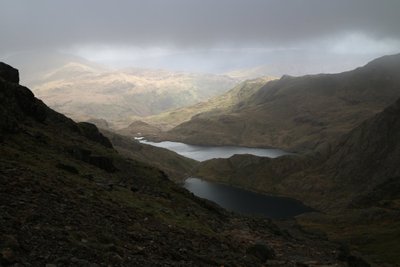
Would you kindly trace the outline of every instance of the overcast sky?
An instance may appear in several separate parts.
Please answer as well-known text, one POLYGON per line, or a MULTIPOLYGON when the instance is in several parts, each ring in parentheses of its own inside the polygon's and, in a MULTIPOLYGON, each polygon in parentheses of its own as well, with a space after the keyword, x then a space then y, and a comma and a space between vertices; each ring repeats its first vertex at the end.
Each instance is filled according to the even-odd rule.
POLYGON ((39 0, 1 0, 0 5, 0 57, 6 57, 20 52, 33 51, 58 51, 75 54, 101 63, 119 66, 155 67, 201 71, 220 72, 238 68, 245 68, 261 65, 270 65, 282 72, 291 72, 298 74, 304 72, 324 72, 345 70, 378 56, 400 52, 400 0, 221 0, 39 0))

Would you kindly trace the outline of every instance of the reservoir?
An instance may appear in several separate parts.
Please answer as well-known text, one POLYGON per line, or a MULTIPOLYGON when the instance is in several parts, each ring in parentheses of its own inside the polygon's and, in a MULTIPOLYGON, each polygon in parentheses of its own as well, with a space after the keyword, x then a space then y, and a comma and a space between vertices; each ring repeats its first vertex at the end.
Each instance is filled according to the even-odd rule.
POLYGON ((258 156, 265 157, 275 158, 284 155, 291 154, 279 149, 252 148, 247 147, 229 146, 204 146, 190 145, 178 142, 165 141, 161 142, 152 142, 141 139, 140 142, 146 144, 164 148, 171 150, 183 156, 194 159, 198 161, 203 161, 208 160, 214 158, 228 158, 236 154, 250 154, 258 156))
POLYGON ((210 200, 216 203, 227 210, 246 215, 256 215, 269 218, 290 218, 303 213, 312 211, 314 210, 294 199, 283 197, 270 196, 250 191, 227 185, 210 182, 196 178, 187 178, 184 183, 184 187, 197 196, 203 198, 210 200))

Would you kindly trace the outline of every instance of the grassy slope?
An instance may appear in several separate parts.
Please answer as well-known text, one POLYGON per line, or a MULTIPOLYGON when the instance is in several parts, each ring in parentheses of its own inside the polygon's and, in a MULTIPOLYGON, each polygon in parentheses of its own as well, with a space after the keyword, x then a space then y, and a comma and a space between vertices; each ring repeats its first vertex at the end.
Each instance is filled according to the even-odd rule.
MULTIPOLYGON (((200 113, 207 112, 216 112, 220 110, 228 109, 247 98, 268 82, 274 78, 268 77, 263 77, 246 81, 241 83, 222 95, 215 97, 203 102, 194 105, 160 113, 161 114, 140 118, 145 122, 154 125, 163 130, 168 130, 184 122, 189 120, 194 116, 200 113)), ((158 131, 156 135, 159 135, 158 131)))

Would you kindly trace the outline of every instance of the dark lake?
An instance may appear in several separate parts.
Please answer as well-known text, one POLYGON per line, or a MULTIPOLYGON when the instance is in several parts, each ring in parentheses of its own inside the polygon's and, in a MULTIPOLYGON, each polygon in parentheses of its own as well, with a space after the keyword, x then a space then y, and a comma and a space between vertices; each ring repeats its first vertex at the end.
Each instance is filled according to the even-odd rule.
MULTIPOLYGON (((193 177, 185 180, 184 187, 197 196, 210 200, 216 203, 227 210, 247 215, 257 215, 269 218, 290 218, 305 212, 313 211, 312 209, 304 205, 299 201, 289 198, 272 196, 261 194, 227 185, 210 182, 193 177)), ((199 161, 203 161, 214 158, 228 158, 236 154, 250 154, 258 156, 274 158, 284 155, 291 154, 279 149, 251 148, 246 147, 228 146, 200 146, 168 141, 160 142, 151 142, 140 139, 140 142, 151 145, 168 149, 182 155, 199 161)))
POLYGON ((263 157, 268 157, 273 158, 289 154, 289 153, 279 149, 252 148, 247 147, 229 146, 205 146, 189 145, 184 143, 167 141, 159 142, 153 142, 142 140, 139 141, 143 143, 164 148, 171 150, 177 153, 186 157, 194 159, 199 161, 203 161, 214 158, 228 158, 236 154, 250 154, 263 157))
POLYGON ((197 196, 213 201, 222 207, 228 210, 247 215, 257 215, 269 218, 289 218, 307 212, 314 211, 300 202, 291 198, 270 196, 249 191, 227 185, 210 182, 195 178, 187 178, 184 183, 184 187, 197 196))

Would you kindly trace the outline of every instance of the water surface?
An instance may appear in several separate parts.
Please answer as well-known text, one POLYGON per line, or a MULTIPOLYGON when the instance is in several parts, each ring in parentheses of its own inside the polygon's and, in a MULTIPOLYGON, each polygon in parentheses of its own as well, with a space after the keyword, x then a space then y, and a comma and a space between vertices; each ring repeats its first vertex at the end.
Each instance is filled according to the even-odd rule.
POLYGON ((189 178, 185 180, 184 187, 197 196, 203 198, 213 201, 222 207, 228 210, 247 215, 258 215, 269 218, 289 218, 307 212, 314 211, 295 199, 265 195, 227 185, 210 182, 195 178, 189 178))
MULTIPOLYGON (((313 210, 298 201, 290 198, 271 196, 257 193, 231 186, 206 181, 193 177, 185 180, 184 187, 197 196, 213 201, 222 207, 228 210, 247 215, 258 215, 270 218, 288 218, 313 210)), ((165 141, 163 142, 153 142, 147 141, 141 138, 136 138, 142 143, 164 148, 171 150, 179 154, 199 161, 203 161, 214 158, 228 158, 236 154, 250 154, 258 156, 274 158, 284 155, 291 154, 279 149, 251 148, 246 147, 228 146, 204 146, 190 145, 178 142, 165 141)))
POLYGON ((153 142, 142 140, 139 141, 142 143, 147 144, 168 149, 186 157, 194 159, 199 161, 203 161, 208 160, 214 158, 228 158, 236 154, 250 154, 258 156, 265 157, 275 158, 284 155, 291 154, 279 149, 252 148, 247 147, 229 146, 205 146, 189 145, 184 143, 167 141, 159 142, 153 142))

